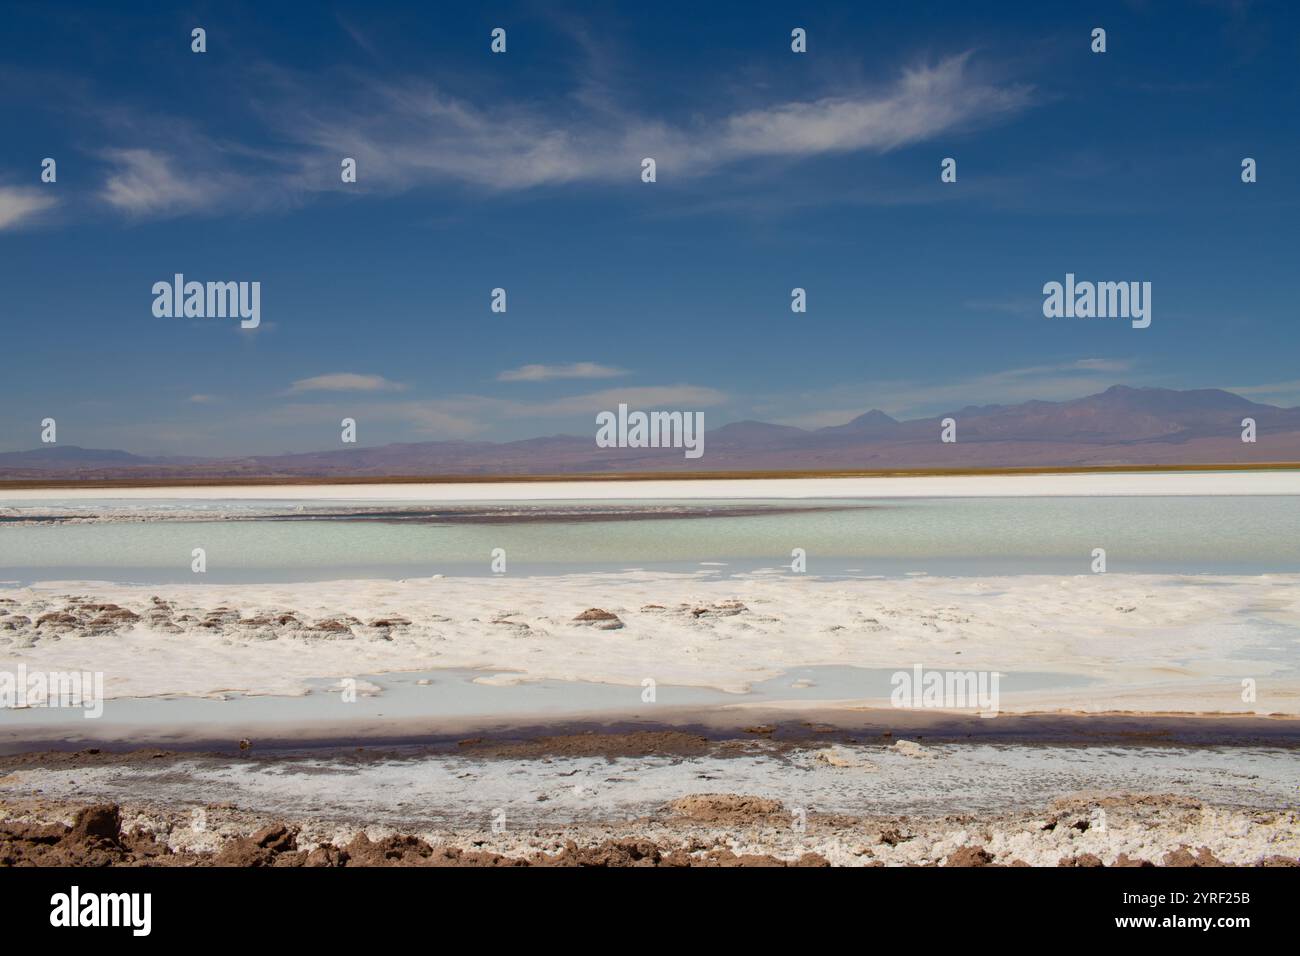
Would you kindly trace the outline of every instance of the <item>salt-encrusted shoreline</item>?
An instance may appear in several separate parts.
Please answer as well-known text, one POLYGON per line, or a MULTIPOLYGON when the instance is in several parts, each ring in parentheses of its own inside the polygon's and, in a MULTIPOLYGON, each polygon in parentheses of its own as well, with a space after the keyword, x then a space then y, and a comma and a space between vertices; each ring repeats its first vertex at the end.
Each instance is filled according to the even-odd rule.
POLYGON ((596 734, 535 739, 472 740, 442 752, 372 750, 204 756, 152 751, 28 755, 0 759, 0 862, 45 865, 551 865, 726 865, 967 866, 1296 865, 1300 858, 1300 825, 1291 799, 1295 775, 1292 751, 1203 749, 935 746, 904 740, 851 743, 810 740, 783 748, 762 737, 713 740, 687 733, 596 734))
POLYGON ((642 821, 605 821, 499 832, 485 826, 450 831, 289 818, 219 804, 180 812, 171 806, 133 801, 124 805, 45 800, 0 801, 0 865, 72 866, 1300 866, 1296 814, 1225 808, 1191 799, 1118 793, 1100 800, 1067 800, 1039 810, 935 819, 809 815, 801 831, 792 830, 788 806, 745 794, 684 796, 642 821), (1102 808, 1114 822, 1104 833, 1094 825, 1102 808))
POLYGON ((942 866, 951 867, 1018 866, 1079 867, 1300 866, 1300 848, 1293 839, 1300 821, 1294 813, 1220 807, 1194 799, 1120 793, 1097 799, 1065 799, 1036 811, 930 819, 809 815, 800 832, 790 828, 791 810, 778 802, 743 794, 693 795, 671 802, 657 816, 635 821, 612 820, 496 832, 489 826, 450 831, 289 818, 219 804, 182 811, 161 804, 133 801, 124 805, 44 800, 0 801, 0 866, 275 866, 279 867, 402 866, 942 866), (1100 809, 1114 822, 1103 833, 1094 826, 1100 809))
POLYGON ((1300 470, 1162 472, 1157 469, 1147 472, 832 477, 609 480, 465 482, 382 482, 343 484, 184 485, 180 486, 11 488, 0 490, 0 502, 34 502, 56 500, 132 500, 423 501, 427 502, 486 501, 603 500, 632 499, 953 497, 1171 495, 1300 495, 1300 470))
POLYGON ((714 688, 738 694, 795 666, 1055 673, 1087 678, 1087 686, 1002 697, 1002 710, 1126 710, 1300 714, 1300 682, 1294 677, 1300 618, 1300 575, 1054 575, 836 580, 764 572, 719 579, 703 573, 636 572, 552 576, 341 581, 297 584, 142 586, 87 582, 52 582, 0 591, 0 670, 102 671, 108 699, 176 695, 303 695, 315 680, 458 668, 482 670, 481 682, 503 684, 546 679, 642 687, 647 678, 660 685, 714 688), (1243 681, 1255 681, 1256 700, 1243 699, 1243 681))

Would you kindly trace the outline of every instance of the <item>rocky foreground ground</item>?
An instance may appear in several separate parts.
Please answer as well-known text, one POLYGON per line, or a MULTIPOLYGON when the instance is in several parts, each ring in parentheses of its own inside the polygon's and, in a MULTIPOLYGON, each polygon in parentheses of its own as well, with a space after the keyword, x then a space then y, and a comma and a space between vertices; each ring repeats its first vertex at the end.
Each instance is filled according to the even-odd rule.
POLYGON ((809 815, 794 827, 789 809, 774 801, 736 794, 697 794, 674 801, 655 817, 623 822, 540 828, 524 832, 463 831, 437 834, 364 827, 324 820, 274 820, 227 804, 178 810, 146 805, 91 804, 37 799, 0 803, 0 866, 264 866, 287 867, 389 866, 1030 866, 1298 866, 1295 812, 1230 811, 1183 798, 1151 796, 1061 800, 1040 812, 1023 812, 990 819, 956 816, 923 820, 809 815), (1265 850, 1243 859, 1239 842, 1247 838, 1265 850))

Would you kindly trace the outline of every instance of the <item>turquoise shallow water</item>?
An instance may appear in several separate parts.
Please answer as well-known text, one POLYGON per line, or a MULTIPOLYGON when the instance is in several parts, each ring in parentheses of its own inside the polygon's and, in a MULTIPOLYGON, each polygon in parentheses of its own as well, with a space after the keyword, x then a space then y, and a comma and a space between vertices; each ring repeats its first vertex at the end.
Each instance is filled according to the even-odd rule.
MULTIPOLYGON (((1213 497, 1109 497, 731 501, 731 505, 797 511, 733 517, 658 517, 646 520, 535 520, 555 506, 544 501, 517 505, 520 521, 429 523, 322 520, 177 521, 22 525, 0 523, 0 580, 17 581, 82 578, 144 583, 200 580, 190 569, 192 549, 202 546, 207 554, 206 582, 284 581, 354 577, 411 577, 438 574, 489 574, 493 549, 505 549, 508 574, 540 574, 636 567, 733 572, 789 566, 793 548, 804 548, 810 575, 1076 573, 1089 570, 1093 548, 1106 549, 1108 570, 1129 572, 1250 573, 1300 571, 1300 498, 1287 496, 1213 497), (849 505, 852 510, 811 510, 849 505)), ((186 506, 253 513, 285 502, 186 502, 186 506)), ((682 510, 718 508, 719 501, 636 502, 682 510)), ((167 507, 164 503, 140 501, 133 508, 167 507)))
MULTIPOLYGON (((104 722, 114 727, 165 728, 193 725, 216 725, 232 719, 244 725, 279 722, 287 725, 334 720, 460 718, 484 715, 530 717, 546 715, 617 714, 633 719, 645 719, 649 711, 640 686, 549 680, 497 686, 474 682, 492 671, 450 670, 359 675, 359 679, 382 688, 382 693, 343 703, 336 680, 312 680, 311 693, 300 697, 230 695, 224 699, 177 697, 111 699, 104 702, 104 722)), ((829 666, 795 668, 779 676, 754 683, 743 698, 748 704, 795 700, 809 702, 870 698, 886 702, 894 688, 891 679, 896 670, 829 666)), ((25 708, 5 714, 6 730, 61 727, 91 737, 101 730, 98 720, 88 720, 80 708, 25 708)), ((658 685, 655 707, 711 706, 736 702, 737 695, 708 687, 658 685)), ((1067 674, 1023 672, 1000 674, 1000 692, 1084 687, 1093 682, 1090 678, 1067 674)), ((16 746, 0 736, 0 753, 16 746)), ((229 732, 238 740, 237 727, 229 732)))

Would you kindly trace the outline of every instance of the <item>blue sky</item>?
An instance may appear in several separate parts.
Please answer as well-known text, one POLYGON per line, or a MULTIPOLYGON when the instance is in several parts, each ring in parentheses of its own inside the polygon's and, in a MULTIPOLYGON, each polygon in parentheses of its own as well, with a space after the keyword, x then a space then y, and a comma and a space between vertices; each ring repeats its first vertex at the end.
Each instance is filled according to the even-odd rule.
POLYGON ((265 453, 338 447, 340 417, 357 418, 361 444, 594 432, 594 414, 617 403, 704 411, 707 426, 749 417, 809 426, 839 423, 874 406, 907 418, 982 403, 1078 397, 1114 384, 1233 388, 1261 401, 1300 405, 1297 297, 1300 14, 1286 4, 556 4, 217 4, 3 4, 0 37, 0 305, 7 361, 0 387, 0 450, 36 447, 42 417, 57 418, 60 443, 174 454, 265 453), (1082 279, 1151 281, 1153 324, 1043 318, 1041 286, 1070 271, 1082 279), (262 326, 243 331, 236 320, 155 318, 151 285, 180 271, 189 279, 262 282, 262 326), (339 181, 343 156, 358 158, 358 183, 339 181), (807 288, 808 313, 790 312, 790 289, 807 288), (641 157, 656 157, 658 182, 640 182, 641 157), (808 30, 808 53, 790 52, 791 28, 808 30), (958 182, 940 183, 940 160, 957 158, 958 182), (507 29, 507 53, 489 53, 490 30, 507 29), (1260 181, 1242 184, 1240 161, 1256 158, 1260 181), (1090 30, 1107 29, 1107 53, 1090 53, 1090 30), (508 312, 488 310, 493 287, 507 289, 508 312), (42 158, 57 159, 57 183, 40 183, 42 158), (206 29, 208 53, 191 53, 190 30, 206 29))

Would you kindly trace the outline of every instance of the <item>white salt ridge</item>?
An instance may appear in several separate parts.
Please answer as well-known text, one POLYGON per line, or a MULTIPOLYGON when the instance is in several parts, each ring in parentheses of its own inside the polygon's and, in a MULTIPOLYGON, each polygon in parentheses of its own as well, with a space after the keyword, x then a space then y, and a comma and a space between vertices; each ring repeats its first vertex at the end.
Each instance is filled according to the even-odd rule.
MULTIPOLYGON (((42 599, 57 608, 63 595, 71 594, 144 612, 156 594, 199 616, 222 605, 250 615, 289 609, 305 619, 406 617, 413 623, 383 640, 371 635, 329 640, 262 629, 216 633, 198 628, 179 634, 157 633, 142 624, 115 634, 40 636, 29 646, 0 636, 0 670, 103 671, 109 698, 220 694, 303 695, 312 681, 449 668, 482 669, 485 684, 545 679, 639 686, 646 677, 662 685, 715 688, 734 693, 799 667, 828 666, 909 670, 915 665, 941 670, 1060 673, 1090 678, 1087 687, 1002 695, 1002 711, 1050 709, 1300 713, 1300 575, 1046 575, 829 581, 794 575, 747 575, 719 581, 710 575, 643 571, 530 578, 437 578, 399 581, 359 580, 277 585, 192 585, 149 587, 87 582, 49 582, 5 592, 21 604, 42 599), (601 631, 573 622, 575 615, 594 606, 616 614, 626 624, 621 630, 601 631), (1242 701, 1242 679, 1256 680, 1258 700, 1242 701)), ((888 706, 887 699, 842 702, 888 706)))
POLYGON ((502 501, 737 498, 914 497, 964 497, 1186 495, 1300 495, 1300 471, 1076 473, 1018 475, 982 475, 759 479, 663 479, 628 481, 541 481, 525 482, 208 486, 141 488, 58 488, 6 490, 0 503, 58 500, 191 499, 305 501, 502 501))

